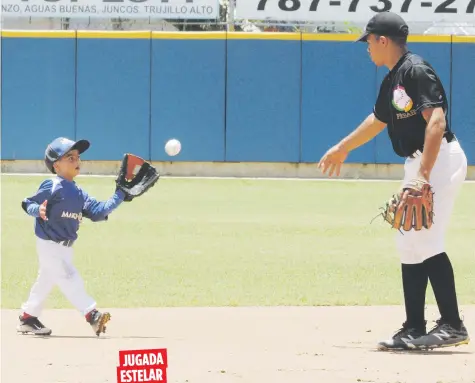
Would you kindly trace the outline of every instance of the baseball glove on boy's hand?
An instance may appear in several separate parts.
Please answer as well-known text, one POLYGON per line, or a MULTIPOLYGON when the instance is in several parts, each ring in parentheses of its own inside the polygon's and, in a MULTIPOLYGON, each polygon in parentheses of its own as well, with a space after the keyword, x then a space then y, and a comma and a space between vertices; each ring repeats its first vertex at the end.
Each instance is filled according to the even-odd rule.
POLYGON ((123 191, 126 196, 124 200, 128 202, 137 197, 145 193, 149 188, 153 187, 158 180, 160 176, 156 169, 149 163, 137 156, 129 153, 126 153, 123 158, 122 162, 116 181, 117 188, 123 191))
POLYGON ((382 217, 394 228, 400 230, 401 228, 406 231, 413 229, 418 231, 423 228, 430 229, 433 223, 433 193, 431 185, 427 181, 420 179, 413 179, 403 186, 403 188, 398 194, 393 196, 386 204, 383 210, 382 217))

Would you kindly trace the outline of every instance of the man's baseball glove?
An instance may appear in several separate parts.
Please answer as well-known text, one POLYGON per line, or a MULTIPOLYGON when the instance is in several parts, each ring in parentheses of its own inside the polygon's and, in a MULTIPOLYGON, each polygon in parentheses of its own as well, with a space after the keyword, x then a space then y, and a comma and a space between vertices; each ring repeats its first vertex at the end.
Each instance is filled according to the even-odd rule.
POLYGON ((427 181, 420 179, 413 179, 403 186, 402 190, 391 198, 386 204, 381 215, 392 227, 398 230, 402 229, 406 231, 414 230, 419 231, 423 228, 430 229, 431 225, 432 227, 434 214, 433 209, 433 193, 431 185, 427 181))
POLYGON ((122 162, 116 181, 117 188, 118 188, 124 192, 126 196, 124 200, 128 202, 137 197, 145 193, 149 188, 153 187, 158 180, 160 176, 156 169, 152 165, 136 155, 126 153, 123 158, 122 162))

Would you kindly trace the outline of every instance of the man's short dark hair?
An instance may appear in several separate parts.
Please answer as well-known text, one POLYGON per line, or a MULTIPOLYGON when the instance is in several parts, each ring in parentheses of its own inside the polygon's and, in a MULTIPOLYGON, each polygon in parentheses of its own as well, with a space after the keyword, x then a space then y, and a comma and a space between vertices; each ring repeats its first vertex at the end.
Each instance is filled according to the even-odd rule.
MULTIPOLYGON (((402 48, 406 47, 407 43, 407 36, 384 36, 386 37, 393 41, 398 47, 402 48)), ((381 36, 379 35, 375 35, 375 36, 378 41, 381 36)))
POLYGON ((407 44, 407 36, 405 37, 398 36, 392 37, 390 36, 389 38, 397 45, 402 48, 403 46, 404 48, 407 44))

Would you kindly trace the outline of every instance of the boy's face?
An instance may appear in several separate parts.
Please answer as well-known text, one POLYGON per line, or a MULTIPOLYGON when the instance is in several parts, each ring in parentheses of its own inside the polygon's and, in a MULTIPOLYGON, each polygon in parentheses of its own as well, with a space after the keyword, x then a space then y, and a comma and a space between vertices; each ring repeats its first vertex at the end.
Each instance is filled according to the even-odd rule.
POLYGON ((59 160, 55 162, 54 166, 57 174, 69 180, 71 180, 75 177, 80 173, 80 156, 78 150, 72 150, 67 153, 59 160))

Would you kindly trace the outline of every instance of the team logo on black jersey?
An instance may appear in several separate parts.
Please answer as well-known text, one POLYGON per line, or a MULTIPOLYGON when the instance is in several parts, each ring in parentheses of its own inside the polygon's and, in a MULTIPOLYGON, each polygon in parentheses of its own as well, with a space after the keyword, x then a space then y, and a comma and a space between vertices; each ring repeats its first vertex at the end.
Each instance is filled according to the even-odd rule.
POLYGON ((395 108, 399 111, 404 112, 408 112, 412 109, 413 103, 412 99, 408 96, 406 92, 404 87, 400 85, 398 85, 393 91, 393 98, 392 103, 395 108))

